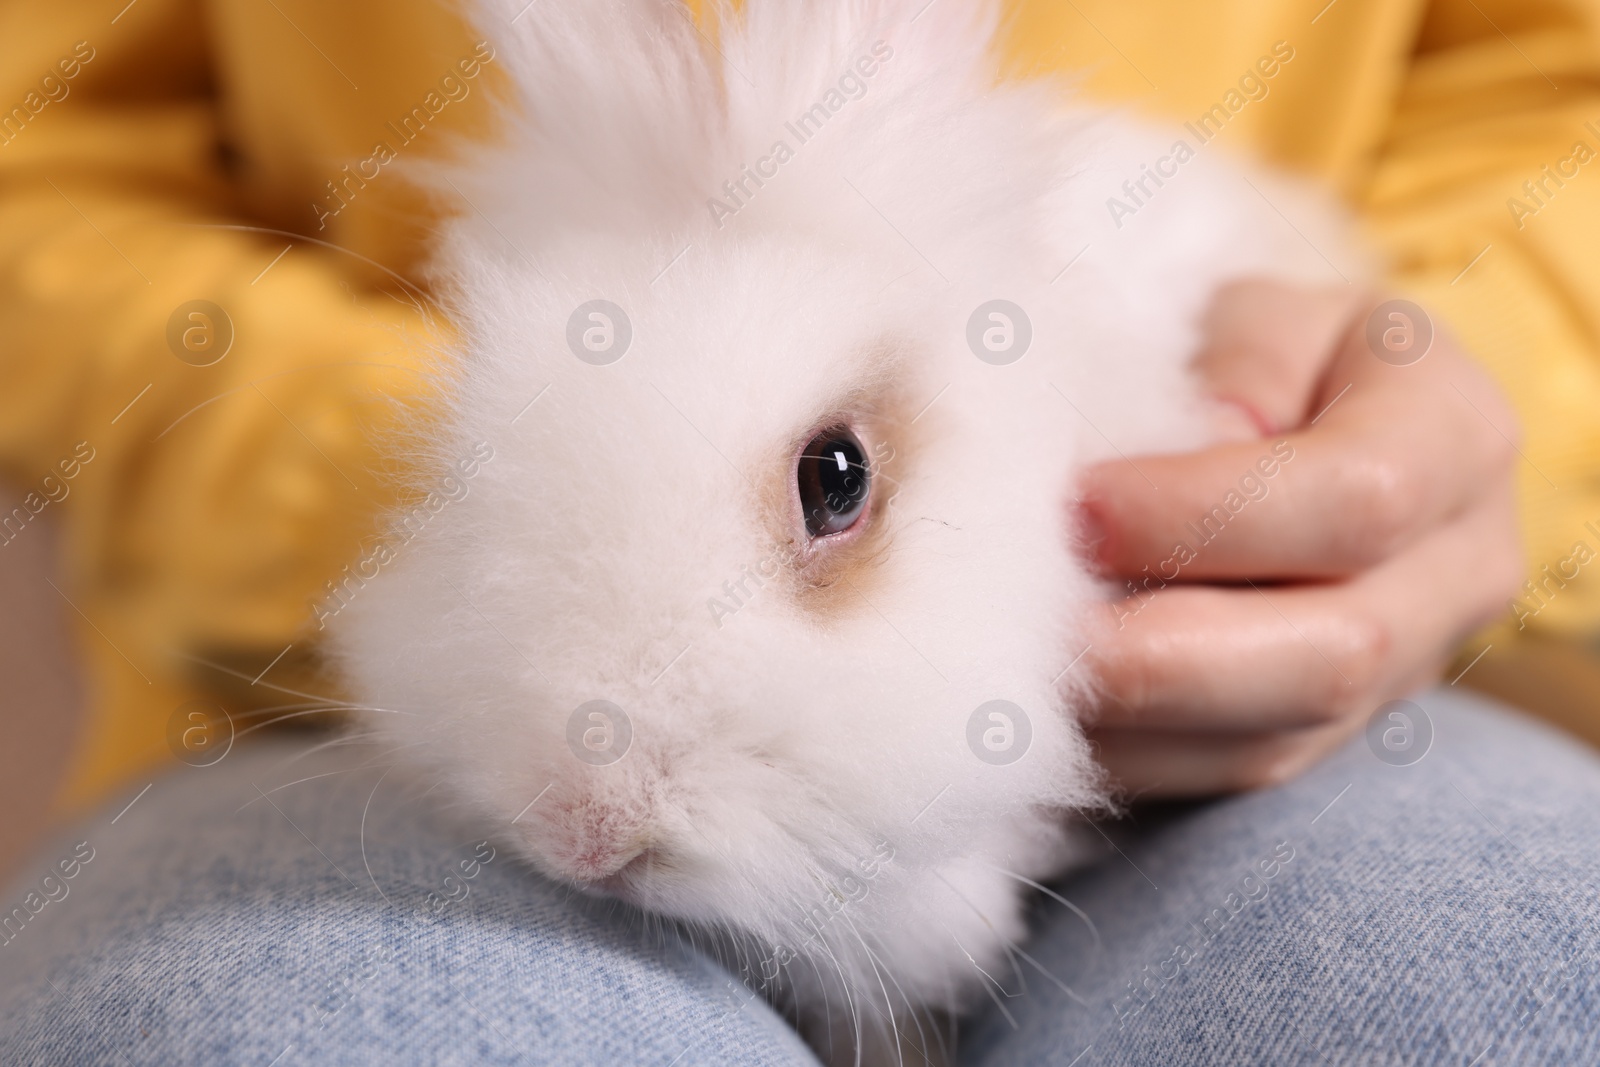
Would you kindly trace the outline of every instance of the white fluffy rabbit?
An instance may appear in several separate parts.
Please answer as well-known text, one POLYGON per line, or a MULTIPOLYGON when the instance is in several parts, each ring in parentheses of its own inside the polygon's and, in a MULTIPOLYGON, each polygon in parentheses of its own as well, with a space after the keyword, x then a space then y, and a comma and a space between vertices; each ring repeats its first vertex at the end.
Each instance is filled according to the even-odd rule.
POLYGON ((752 0, 701 30, 675 0, 483 0, 475 15, 511 85, 502 131, 437 185, 460 211, 441 239, 435 270, 462 333, 427 436, 419 493, 454 471, 460 497, 415 533, 397 525, 396 548, 335 621, 335 650, 361 702, 389 710, 366 723, 381 740, 428 767, 547 876, 721 933, 752 986, 782 1003, 847 1062, 863 1047, 917 1059, 934 1038, 908 1023, 920 1009, 961 1010, 1023 937, 1027 885, 1064 869, 1072 814, 1104 804, 1104 788, 1074 715, 1093 685, 1080 663, 1089 606, 1109 593, 1075 557, 1068 517, 1076 470, 1102 458, 1191 447, 1208 439, 1214 413, 1188 372, 1205 304, 1221 282, 1247 275, 1338 282, 1325 254, 1349 262, 1340 218, 1286 182, 1230 164, 1186 131, 1161 131, 1076 103, 1059 82, 1002 82, 991 42, 995 13, 969 0, 752 0), (1124 190, 1161 159, 1166 178, 1124 190))

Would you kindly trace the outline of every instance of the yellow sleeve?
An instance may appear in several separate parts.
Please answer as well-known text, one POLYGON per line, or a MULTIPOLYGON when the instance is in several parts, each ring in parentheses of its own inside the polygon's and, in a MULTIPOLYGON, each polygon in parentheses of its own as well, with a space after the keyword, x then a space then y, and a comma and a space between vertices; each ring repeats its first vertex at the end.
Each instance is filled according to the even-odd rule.
MULTIPOLYGON (((241 229, 202 32, 204 12, 186 0, 142 0, 141 19, 118 26, 98 6, 92 19, 73 5, 6 5, 0 26, 9 53, 0 82, 0 315, 0 468, 23 494, 0 502, 0 548, 39 532, 29 526, 48 507, 65 521, 67 544, 59 592, 70 605, 89 659, 90 719, 66 801, 80 803, 169 757, 167 731, 171 715, 188 700, 217 697, 230 676, 195 662, 209 659, 251 676, 287 649, 275 672, 303 659, 315 630, 311 603, 367 537, 389 492, 373 443, 395 419, 394 399, 416 396, 432 327, 416 299, 371 266, 303 240, 241 229)), ((233 688, 265 706, 298 699, 245 683, 233 688)))
POLYGON ((1506 615, 1509 634, 1573 637, 1600 632, 1600 257, 1594 238, 1600 231, 1600 8, 1574 0, 1529 5, 1507 0, 1439 0, 1426 14, 1415 55, 1401 89, 1391 130, 1361 191, 1362 206, 1382 245, 1393 255, 1398 284, 1439 313, 1506 388, 1520 414, 1524 436, 1518 473, 1531 583, 1506 615))

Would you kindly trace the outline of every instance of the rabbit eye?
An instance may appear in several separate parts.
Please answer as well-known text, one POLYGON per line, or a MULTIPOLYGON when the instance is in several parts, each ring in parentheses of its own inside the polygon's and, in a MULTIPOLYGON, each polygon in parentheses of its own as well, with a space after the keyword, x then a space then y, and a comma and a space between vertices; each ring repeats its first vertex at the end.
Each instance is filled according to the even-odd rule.
POLYGON ((798 489, 808 534, 815 539, 847 530, 859 520, 866 506, 870 490, 871 475, 861 443, 848 428, 840 426, 825 430, 810 441, 800 455, 797 468, 798 489))

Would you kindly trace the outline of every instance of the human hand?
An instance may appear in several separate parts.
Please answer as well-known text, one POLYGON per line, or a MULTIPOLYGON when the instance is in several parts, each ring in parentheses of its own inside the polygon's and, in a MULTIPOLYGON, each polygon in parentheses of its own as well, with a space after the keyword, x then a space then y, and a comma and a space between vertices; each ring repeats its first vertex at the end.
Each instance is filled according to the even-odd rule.
POLYGON ((1197 366, 1213 394, 1247 413, 1254 428, 1198 453, 1105 462, 1087 471, 1080 484, 1078 513, 1084 541, 1108 576, 1134 581, 1138 592, 1105 607, 1085 660, 1097 677, 1102 700, 1086 718, 1100 760, 1127 793, 1155 797, 1198 796, 1258 787, 1291 779, 1359 730, 1379 704, 1436 680, 1459 641, 1501 612, 1523 576, 1510 475, 1517 456, 1515 416, 1498 389, 1446 334, 1436 333, 1424 357, 1404 366, 1378 359, 1368 341, 1368 318, 1378 303, 1368 294, 1247 280, 1220 292, 1207 319, 1208 342, 1197 366))

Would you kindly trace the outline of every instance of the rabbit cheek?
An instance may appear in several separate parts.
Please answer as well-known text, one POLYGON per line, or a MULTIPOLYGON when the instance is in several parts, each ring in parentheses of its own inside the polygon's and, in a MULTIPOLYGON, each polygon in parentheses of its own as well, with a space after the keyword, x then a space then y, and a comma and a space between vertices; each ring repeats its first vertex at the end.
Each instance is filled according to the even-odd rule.
POLYGON ((871 601, 882 574, 881 564, 887 556, 891 539, 890 525, 884 514, 873 514, 885 510, 874 501, 863 516, 864 530, 847 544, 828 548, 826 558, 817 560, 802 573, 802 579, 796 586, 796 600, 812 617, 824 622, 840 618, 851 612, 865 607, 861 599, 871 601))

